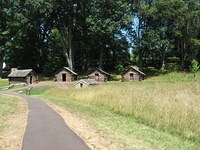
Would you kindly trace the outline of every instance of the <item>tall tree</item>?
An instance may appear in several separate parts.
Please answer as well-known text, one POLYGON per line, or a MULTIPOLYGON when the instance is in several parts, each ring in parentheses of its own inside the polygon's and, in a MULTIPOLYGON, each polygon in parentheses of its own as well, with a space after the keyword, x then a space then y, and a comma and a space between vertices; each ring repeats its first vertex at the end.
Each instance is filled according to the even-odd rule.
POLYGON ((105 51, 110 45, 110 41, 107 39, 112 39, 112 37, 118 38, 116 37, 118 36, 119 37, 123 35, 122 30, 126 30, 130 27, 129 25, 132 20, 131 16, 131 12, 128 1, 118 0, 114 1, 110 0, 97 0, 93 2, 92 10, 93 10, 87 19, 88 25, 89 23, 90 30, 98 39, 98 43, 99 59, 99 67, 102 68, 103 66, 103 60, 106 52, 105 51))
MULTIPOLYGON (((140 32, 139 40, 136 41, 137 48, 141 49, 143 45, 139 44, 141 40, 144 40, 145 32, 148 32, 150 30, 154 31, 159 36, 160 40, 154 45, 159 48, 162 53, 160 53, 162 60, 161 58, 162 63, 161 68, 163 69, 165 65, 164 63, 166 58, 164 57, 168 51, 173 51, 173 56, 181 58, 180 64, 184 70, 185 66, 185 62, 190 62, 192 57, 196 57, 198 52, 196 47, 195 49, 194 42, 197 47, 198 43, 199 35, 199 11, 200 9, 198 0, 188 0, 190 1, 182 0, 171 0, 167 1, 163 0, 157 0, 149 2, 140 4, 139 14, 143 24, 140 28, 140 32)), ((142 51, 137 53, 142 56, 142 51)))

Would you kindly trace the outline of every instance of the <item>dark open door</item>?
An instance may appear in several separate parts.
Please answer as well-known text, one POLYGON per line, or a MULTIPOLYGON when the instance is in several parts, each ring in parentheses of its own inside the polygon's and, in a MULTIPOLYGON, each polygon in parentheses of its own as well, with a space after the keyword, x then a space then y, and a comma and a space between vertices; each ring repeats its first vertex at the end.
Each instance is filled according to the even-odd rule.
POLYGON ((133 75, 134 77, 133 73, 130 73, 130 80, 134 80, 134 78, 133 75))
POLYGON ((34 83, 32 82, 33 78, 34 77, 30 76, 30 84, 34 83))
POLYGON ((66 82, 66 74, 62 74, 62 81, 65 82, 66 82))
POLYGON ((99 81, 99 74, 95 74, 95 80, 98 81, 99 81))
POLYGON ((80 83, 80 88, 82 88, 83 87, 83 83, 80 83))

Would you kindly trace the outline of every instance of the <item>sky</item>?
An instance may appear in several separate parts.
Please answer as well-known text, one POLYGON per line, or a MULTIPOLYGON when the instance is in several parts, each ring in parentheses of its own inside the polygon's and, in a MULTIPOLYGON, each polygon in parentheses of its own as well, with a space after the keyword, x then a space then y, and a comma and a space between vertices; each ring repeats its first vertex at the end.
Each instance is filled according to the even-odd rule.
POLYGON ((4 64, 3 62, 3 68, 7 67, 6 66, 5 62, 4 64))

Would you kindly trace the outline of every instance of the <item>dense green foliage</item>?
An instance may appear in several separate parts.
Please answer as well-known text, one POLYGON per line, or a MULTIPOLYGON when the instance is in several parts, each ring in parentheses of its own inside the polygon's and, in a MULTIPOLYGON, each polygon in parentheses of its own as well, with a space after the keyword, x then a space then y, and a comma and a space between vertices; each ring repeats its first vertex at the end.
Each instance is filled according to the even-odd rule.
POLYGON ((200 5, 198 0, 143 0, 139 1, 135 0, 93 0, 89 1, 67 0, 56 1, 52 0, 0 0, 0 76, 1 76, 3 60, 5 61, 8 67, 29 68, 33 68, 38 72, 47 75, 51 75, 62 66, 68 66, 72 69, 78 72, 86 72, 89 68, 100 67, 112 71, 116 69, 121 70, 126 66, 130 64, 136 64, 142 67, 150 66, 159 69, 188 69, 191 63, 192 59, 200 60, 200 5))
POLYGON ((141 2, 139 8, 138 14, 139 22, 138 32, 136 44, 137 54, 139 63, 145 66, 151 65, 161 69, 165 69, 166 63, 174 63, 179 65, 178 69, 187 69, 193 58, 200 59, 200 5, 198 0, 154 0, 146 2, 141 2))
POLYGON ((194 74, 194 77, 196 77, 196 73, 199 71, 200 67, 198 62, 194 59, 193 61, 192 59, 191 70, 194 74))

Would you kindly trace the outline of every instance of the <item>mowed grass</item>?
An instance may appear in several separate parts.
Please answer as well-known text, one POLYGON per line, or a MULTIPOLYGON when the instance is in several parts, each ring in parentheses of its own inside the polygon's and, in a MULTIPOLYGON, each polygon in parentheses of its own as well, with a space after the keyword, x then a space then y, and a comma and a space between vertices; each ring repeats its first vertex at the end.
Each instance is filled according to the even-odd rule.
POLYGON ((0 79, 0 87, 4 86, 8 86, 8 80, 6 79, 0 79))
POLYGON ((18 110, 18 100, 15 100, 17 99, 9 96, 1 95, 0 96, 0 132, 3 131, 4 128, 7 127, 7 123, 6 122, 10 115, 11 115, 17 112, 18 110))
MULTIPOLYGON (((1 88, 3 89, 0 88, 0 91, 3 91, 8 90, 7 87, 10 85, 9 84, 8 79, 0 79, 0 87, 4 87, 6 87, 6 88, 1 88)), ((21 88, 27 85, 19 84, 18 85, 14 85, 11 87, 8 89, 13 89, 21 88)))

